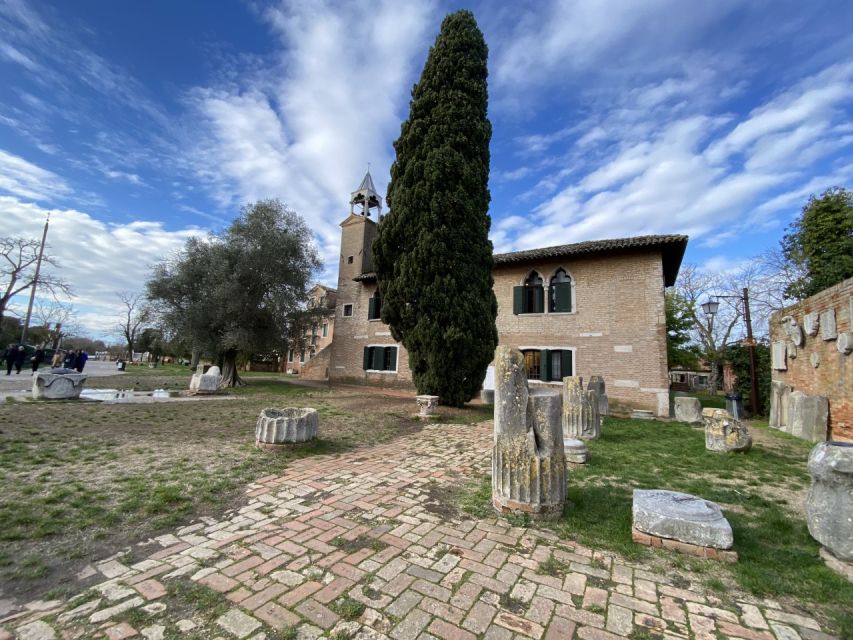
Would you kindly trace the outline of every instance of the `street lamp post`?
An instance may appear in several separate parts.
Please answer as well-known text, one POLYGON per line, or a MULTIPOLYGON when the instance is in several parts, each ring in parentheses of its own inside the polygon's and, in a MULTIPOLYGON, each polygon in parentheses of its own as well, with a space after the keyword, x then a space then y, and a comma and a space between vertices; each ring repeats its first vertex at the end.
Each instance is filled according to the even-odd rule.
MULTIPOLYGON (((748 349, 750 370, 751 394, 751 407, 753 415, 758 415, 758 383, 756 375, 756 365, 755 342, 753 337, 749 301, 749 295, 748 288, 744 287, 742 296, 736 296, 716 295, 712 298, 729 298, 738 299, 742 301, 744 305, 744 317, 747 334, 746 344, 748 349)), ((711 316, 712 320, 719 307, 719 302, 713 300, 709 300, 701 305, 705 313, 711 316)))

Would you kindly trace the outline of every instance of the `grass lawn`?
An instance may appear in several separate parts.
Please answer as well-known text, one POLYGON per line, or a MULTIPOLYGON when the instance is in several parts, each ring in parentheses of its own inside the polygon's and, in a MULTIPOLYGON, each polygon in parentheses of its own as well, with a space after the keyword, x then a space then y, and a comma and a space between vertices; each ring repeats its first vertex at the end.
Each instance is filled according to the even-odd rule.
MULTIPOLYGON (((59 585, 75 583, 74 575, 87 564, 130 547, 140 558, 145 551, 135 545, 205 514, 216 515, 241 503, 244 486, 256 478, 281 471, 296 456, 340 452, 359 445, 377 443, 420 428, 413 399, 300 386, 288 382, 289 376, 252 372, 246 376, 248 384, 231 392, 237 399, 141 404, 106 404, 94 402, 6 402, 0 413, 0 597, 67 595, 59 585), (319 438, 313 445, 284 453, 254 449, 254 426, 261 409, 268 407, 311 406, 321 413, 319 438)), ((166 367, 134 367, 126 375, 90 378, 86 387, 146 390, 188 388, 188 367, 166 367)), ((468 421, 481 421, 482 414, 472 409, 468 421)))
MULTIPOLYGON (((701 578, 706 586, 722 598, 730 597, 733 590, 743 590, 758 596, 798 601, 808 614, 817 614, 845 637, 853 637, 853 585, 827 568, 818 555, 819 545, 809 536, 802 507, 810 481, 805 465, 812 444, 756 425, 751 430, 756 443, 748 454, 722 454, 705 451, 703 431, 682 424, 607 418, 599 440, 588 442, 591 460, 585 465, 573 465, 569 474, 568 505, 561 519, 550 524, 559 535, 593 547, 613 550, 628 558, 660 562, 660 571, 676 577, 682 569, 701 578), (697 495, 720 504, 733 528, 739 562, 731 565, 638 546, 631 541, 632 490, 636 488, 670 489, 697 495)), ((463 509, 476 516, 492 515, 490 479, 486 478, 463 499, 463 509)))

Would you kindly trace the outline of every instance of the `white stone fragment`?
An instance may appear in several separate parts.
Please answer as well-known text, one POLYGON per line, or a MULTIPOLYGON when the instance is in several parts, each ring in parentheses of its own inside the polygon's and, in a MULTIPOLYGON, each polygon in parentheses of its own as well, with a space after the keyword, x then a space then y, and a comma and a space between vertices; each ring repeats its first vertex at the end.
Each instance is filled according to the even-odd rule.
POLYGON ((254 618, 242 612, 240 609, 232 608, 225 614, 217 619, 216 623, 228 632, 240 639, 245 638, 262 626, 261 622, 254 618))
POLYGON ((804 315, 803 322, 804 329, 806 334, 810 336, 816 336, 818 332, 819 326, 819 313, 809 313, 804 315))
POLYGON ((62 369, 51 369, 42 371, 38 371, 33 375, 32 384, 32 398, 37 399, 78 399, 83 389, 83 384, 88 376, 74 370, 62 369))
POLYGON ((278 445, 305 442, 316 438, 319 422, 319 415, 316 409, 310 408, 286 408, 282 409, 266 408, 261 413, 256 424, 256 444, 278 445))
POLYGON ((837 336, 836 318, 834 309, 830 309, 820 314, 820 330, 821 338, 825 341, 835 340, 837 336))
POLYGON ((731 527, 717 504, 692 495, 666 490, 638 490, 633 491, 633 528, 654 536, 676 540, 690 544, 721 549, 730 549, 733 544, 733 535, 731 527))

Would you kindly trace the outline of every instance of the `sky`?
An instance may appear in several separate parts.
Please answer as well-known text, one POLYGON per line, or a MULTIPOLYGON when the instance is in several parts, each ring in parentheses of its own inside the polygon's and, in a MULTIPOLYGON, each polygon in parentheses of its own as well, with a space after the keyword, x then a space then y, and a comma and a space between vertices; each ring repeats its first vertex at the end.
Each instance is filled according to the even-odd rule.
POLYGON ((473 11, 489 47, 491 146, 491 239, 498 252, 633 235, 678 233, 690 235, 685 261, 713 270, 730 270, 777 243, 810 196, 836 185, 851 187, 853 172, 853 2, 833 1, 538 0, 527 2, 409 0, 256 2, 252 1, 153 0, 138 2, 0 0, 0 235, 39 238, 50 211, 49 252, 59 263, 51 270, 72 284, 79 325, 91 336, 108 337, 122 306, 116 292, 141 292, 152 265, 179 250, 188 237, 223 230, 247 202, 277 197, 304 217, 325 265, 315 280, 336 285, 341 221, 349 214, 349 198, 369 166, 378 190, 384 195, 400 125, 408 115, 409 97, 445 14, 464 7, 473 11))

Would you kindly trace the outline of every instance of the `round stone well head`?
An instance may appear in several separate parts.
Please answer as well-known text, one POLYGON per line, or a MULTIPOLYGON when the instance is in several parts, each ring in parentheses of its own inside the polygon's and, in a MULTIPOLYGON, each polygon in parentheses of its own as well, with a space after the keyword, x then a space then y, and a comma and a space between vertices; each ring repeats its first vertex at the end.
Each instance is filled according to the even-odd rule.
POLYGON ((310 408, 294 408, 290 407, 281 409, 273 408, 265 408, 261 413, 256 424, 256 445, 266 447, 274 447, 307 442, 316 438, 319 421, 319 415, 316 409, 310 408))

